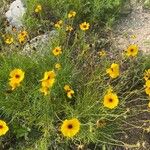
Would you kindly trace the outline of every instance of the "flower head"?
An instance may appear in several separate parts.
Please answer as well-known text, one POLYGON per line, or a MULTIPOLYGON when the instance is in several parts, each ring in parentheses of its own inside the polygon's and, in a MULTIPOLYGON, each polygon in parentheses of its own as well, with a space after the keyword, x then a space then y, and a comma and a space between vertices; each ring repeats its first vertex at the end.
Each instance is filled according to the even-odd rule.
POLYGON ((108 108, 111 109, 113 109, 118 106, 119 102, 119 100, 117 94, 112 91, 109 91, 109 89, 104 97, 103 105, 108 108))
POLYGON ((119 65, 115 63, 113 63, 110 68, 106 70, 106 74, 107 72, 109 74, 111 78, 117 78, 118 77, 120 73, 119 69, 119 65))
POLYGON ((68 18, 72 18, 76 16, 76 12, 74 11, 70 11, 68 14, 68 18))
POLYGON ((70 138, 74 136, 79 132, 80 128, 80 123, 78 119, 74 118, 73 119, 67 120, 66 118, 65 122, 64 120, 61 126, 61 131, 63 135, 70 138))
POLYGON ((150 69, 147 70, 145 70, 144 77, 144 79, 147 80, 145 81, 150 80, 150 69))
POLYGON ((71 99, 74 94, 74 90, 72 90, 72 89, 69 85, 65 85, 64 88, 65 92, 67 93, 67 97, 71 99))
POLYGON ((63 23, 63 22, 64 21, 60 20, 56 22, 54 26, 56 27, 54 28, 59 28, 57 29, 61 28, 61 27, 63 23))
POLYGON ((52 52, 55 56, 60 56, 58 55, 62 54, 62 50, 61 47, 55 47, 52 52))
POLYGON ((14 40, 12 36, 5 37, 5 40, 4 40, 6 44, 10 45, 11 44, 12 44, 14 40))
POLYGON ((73 27, 69 25, 66 27, 66 31, 69 32, 73 31, 73 27))
POLYGON ((18 36, 18 40, 20 44, 24 44, 24 43, 26 40, 28 36, 28 32, 27 31, 23 31, 19 33, 18 36))
POLYGON ((61 69, 61 64, 57 63, 56 62, 55 67, 58 71, 59 70, 61 69))
POLYGON ((146 94, 150 96, 150 80, 147 80, 145 84, 145 90, 146 94))
POLYGON ((106 56, 106 51, 102 49, 102 51, 101 49, 98 53, 100 57, 102 57, 106 56))
POLYGON ((84 22, 80 24, 80 29, 84 31, 88 30, 90 26, 90 24, 86 22, 84 22))
POLYGON ((55 81, 55 79, 56 75, 54 71, 46 71, 44 74, 44 78, 41 80, 40 80, 42 83, 42 87, 48 87, 48 88, 52 87, 55 81))
POLYGON ((0 120, 0 136, 5 135, 9 129, 7 125, 4 121, 0 120))
POLYGON ((18 87, 20 86, 20 81, 21 83, 24 78, 24 73, 25 75, 24 71, 23 71, 20 69, 15 69, 11 71, 9 76, 12 77, 8 80, 10 80, 9 83, 10 87, 11 85, 12 90, 13 90, 18 87))
POLYGON ((23 71, 20 69, 15 69, 11 71, 10 74, 11 79, 9 80, 15 81, 13 82, 20 83, 24 78, 24 73, 25 75, 24 71, 23 71))
POLYGON ((35 11, 34 9, 35 13, 38 13, 42 11, 42 6, 39 4, 38 4, 35 9, 35 11))
POLYGON ((150 107, 150 102, 149 100, 148 107, 149 109, 150 107))
POLYGON ((56 75, 54 71, 46 71, 44 74, 44 75, 43 79, 40 80, 42 83, 41 82, 42 86, 40 89, 40 92, 44 93, 44 95, 47 95, 51 92, 49 92, 51 87, 52 87, 55 81, 55 79, 56 75))
POLYGON ((137 55, 138 53, 138 46, 136 45, 131 45, 127 48, 126 53, 127 56, 132 56, 133 57, 137 55))

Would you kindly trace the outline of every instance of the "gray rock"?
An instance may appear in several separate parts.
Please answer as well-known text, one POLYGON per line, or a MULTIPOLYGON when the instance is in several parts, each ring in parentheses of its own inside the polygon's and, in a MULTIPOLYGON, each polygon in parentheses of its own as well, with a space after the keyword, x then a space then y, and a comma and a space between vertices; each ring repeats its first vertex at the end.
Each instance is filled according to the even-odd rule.
POLYGON ((14 26, 18 28, 22 26, 23 26, 22 21, 23 16, 25 13, 26 9, 23 4, 21 0, 15 0, 15 1, 11 3, 9 9, 6 13, 5 15, 10 24, 10 25, 14 26))
POLYGON ((34 57, 38 56, 37 57, 40 55, 41 56, 46 56, 44 55, 49 54, 49 51, 47 51, 47 47, 51 47, 52 41, 52 40, 58 36, 58 33, 54 30, 51 31, 42 35, 40 35, 32 39, 26 44, 21 52, 22 55, 26 55, 30 57, 31 56, 32 58, 34 54, 34 57))

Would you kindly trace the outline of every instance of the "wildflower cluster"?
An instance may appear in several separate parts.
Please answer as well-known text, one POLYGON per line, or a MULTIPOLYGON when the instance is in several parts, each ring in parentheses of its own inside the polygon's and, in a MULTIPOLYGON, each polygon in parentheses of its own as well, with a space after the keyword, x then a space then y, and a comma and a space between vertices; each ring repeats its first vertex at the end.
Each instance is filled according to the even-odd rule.
MULTIPOLYGON (((128 46, 124 53, 126 57, 120 56, 114 56, 111 52, 96 46, 89 46, 91 41, 94 43, 98 40, 94 32, 94 37, 90 36, 90 42, 84 33, 92 27, 86 20, 76 26, 73 21, 76 16, 76 11, 70 10, 65 17, 53 24, 54 29, 58 29, 56 38, 52 39, 51 50, 49 46, 43 48, 42 50, 48 50, 48 53, 42 55, 31 55, 30 57, 17 55, 17 60, 12 54, 7 63, 2 57, 2 66, 4 70, 0 72, 0 75, 7 72, 13 66, 19 66, 10 72, 9 85, 11 88, 11 93, 7 92, 7 87, 3 89, 2 98, 7 100, 0 103, 4 112, 11 118, 12 128, 17 137, 26 139, 33 135, 36 139, 31 140, 31 149, 44 149, 51 148, 50 142, 51 143, 57 144, 56 149, 60 149, 57 146, 61 145, 63 150, 64 149, 69 148, 65 144, 73 144, 78 143, 78 148, 84 148, 84 144, 97 143, 106 144, 106 142, 118 145, 124 146, 120 140, 115 140, 116 134, 120 133, 120 128, 122 129, 121 133, 126 133, 122 124, 127 123, 127 127, 129 124, 127 119, 130 109, 126 108, 126 101, 130 102, 133 93, 133 101, 137 97, 134 86, 136 78, 132 83, 132 73, 130 78, 129 76, 132 71, 127 60, 131 61, 135 61, 139 51, 139 47, 135 44, 128 46), (21 86, 22 86, 22 90, 14 90, 21 86), (68 139, 64 143, 64 136, 68 139), (41 73, 44 74, 41 80, 41 73), (38 56, 38 58, 34 58, 34 56, 38 56), (40 88, 38 83, 38 82, 40 82, 40 88), (35 146, 33 143, 35 140, 35 146), (18 59, 20 57, 23 59, 18 59), (64 144, 65 148, 62 146, 64 144)), ((145 86, 145 91, 148 96, 150 96, 150 68, 144 72, 145 86)), ((27 31, 23 30, 17 34, 17 40, 20 44, 24 44, 28 40, 29 36, 27 31)), ((41 17, 43 13, 39 14, 44 8, 42 4, 37 4, 32 11, 36 17, 41 17)), ((6 134, 9 129, 7 125, 4 121, 0 120, 0 136, 6 134)), ((4 40, 6 44, 12 44, 14 39, 10 36, 10 38, 4 40)), ((139 91, 139 96, 143 98, 143 96, 139 91)), ((143 83, 142 88, 138 88, 143 91, 143 83)), ((2 83, 1 88, 4 87, 2 83)), ((148 105, 150 108, 150 101, 148 105)))

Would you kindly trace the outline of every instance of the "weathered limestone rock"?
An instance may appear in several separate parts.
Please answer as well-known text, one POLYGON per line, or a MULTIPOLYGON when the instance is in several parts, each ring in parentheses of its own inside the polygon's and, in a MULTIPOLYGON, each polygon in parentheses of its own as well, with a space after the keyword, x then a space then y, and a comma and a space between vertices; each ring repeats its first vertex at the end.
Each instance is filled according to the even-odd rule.
POLYGON ((10 24, 10 25, 14 26, 18 28, 24 25, 22 23, 23 16, 25 12, 26 9, 23 4, 21 0, 15 0, 15 1, 11 3, 9 9, 6 13, 5 15, 10 24))

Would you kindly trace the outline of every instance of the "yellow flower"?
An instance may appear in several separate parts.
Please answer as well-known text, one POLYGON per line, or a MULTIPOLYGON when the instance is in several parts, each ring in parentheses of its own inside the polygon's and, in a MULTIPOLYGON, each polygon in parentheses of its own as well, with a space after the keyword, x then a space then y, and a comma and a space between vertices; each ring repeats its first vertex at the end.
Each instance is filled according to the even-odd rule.
POLYGON ((4 121, 0 120, 0 136, 5 135, 9 129, 7 125, 4 121))
POLYGON ((145 81, 150 80, 150 69, 147 70, 145 70, 144 77, 144 79, 147 80, 145 81))
POLYGON ((11 78, 8 80, 10 80, 9 85, 11 86, 12 90, 13 90, 18 87, 20 86, 20 82, 24 79, 24 75, 25 73, 20 69, 15 69, 11 71, 9 75, 11 78))
POLYGON ((54 71, 48 71, 47 73, 47 70, 44 74, 44 78, 41 80, 39 81, 42 81, 42 87, 48 87, 48 88, 53 86, 53 85, 55 81, 55 77, 56 75, 54 71))
POLYGON ((8 36, 10 37, 5 38, 5 43, 11 45, 9 44, 13 43, 14 40, 12 36, 8 36))
POLYGON ((58 55, 62 54, 62 50, 61 47, 55 47, 52 52, 55 56, 60 56, 58 55))
POLYGON ((18 35, 18 37, 25 37, 25 39, 28 35, 28 32, 24 30, 25 31, 20 32, 18 35))
POLYGON ((18 35, 18 40, 20 44, 24 44, 24 43, 26 40, 28 36, 28 32, 24 30, 25 31, 21 31, 18 35))
POLYGON ((111 78, 117 78, 118 77, 120 73, 119 69, 119 65, 115 63, 113 63, 110 68, 106 70, 106 74, 107 72, 109 74, 111 78))
POLYGON ((72 90, 72 89, 69 85, 65 85, 64 88, 65 92, 66 90, 67 96, 67 97, 71 99, 74 94, 74 90, 72 90))
POLYGON ((80 29, 84 31, 88 30, 90 26, 90 24, 86 22, 84 22, 80 24, 80 29))
POLYGON ((100 57, 106 56, 106 51, 104 50, 100 50, 98 53, 100 57))
POLYGON ((132 40, 133 39, 136 39, 136 35, 131 35, 132 40))
POLYGON ((73 29, 73 27, 69 25, 66 27, 66 31, 71 32, 73 29))
POLYGON ((103 105, 108 108, 111 109, 113 109, 118 106, 119 102, 119 100, 117 94, 110 91, 108 91, 106 95, 104 97, 103 105))
POLYGON ((145 84, 146 87, 150 87, 150 80, 147 80, 145 84))
POLYGON ((45 96, 49 94, 49 88, 46 86, 42 86, 42 88, 40 88, 40 92, 44 93, 45 96))
POLYGON ((15 69, 11 71, 9 76, 12 78, 10 80, 15 83, 19 83, 24 79, 24 75, 25 73, 20 69, 15 69))
POLYGON ((39 4, 38 4, 35 9, 34 11, 37 13, 41 12, 42 10, 42 6, 39 4))
POLYGON ((70 89, 71 90, 67 91, 67 97, 71 99, 74 94, 74 91, 70 89))
POLYGON ((55 66, 56 69, 60 70, 61 69, 61 65, 58 63, 56 63, 55 66))
POLYGON ((78 119, 74 118, 73 119, 67 120, 66 118, 65 122, 64 120, 61 126, 61 131, 63 135, 70 138, 74 136, 79 132, 80 128, 80 123, 78 119))
POLYGON ((62 20, 58 20, 60 21, 56 22, 54 26, 57 28, 61 28, 61 27, 63 23, 63 21, 62 20))
POLYGON ((150 96, 150 87, 146 87, 145 90, 146 94, 150 96))
POLYGON ((127 49, 126 51, 126 55, 129 56, 133 56, 133 57, 137 55, 138 53, 138 46, 136 45, 130 45, 127 49))
POLYGON ((149 101, 148 106, 150 109, 150 103, 149 101))
POLYGON ((72 18, 76 16, 76 12, 74 11, 70 11, 68 14, 68 18, 72 18))

